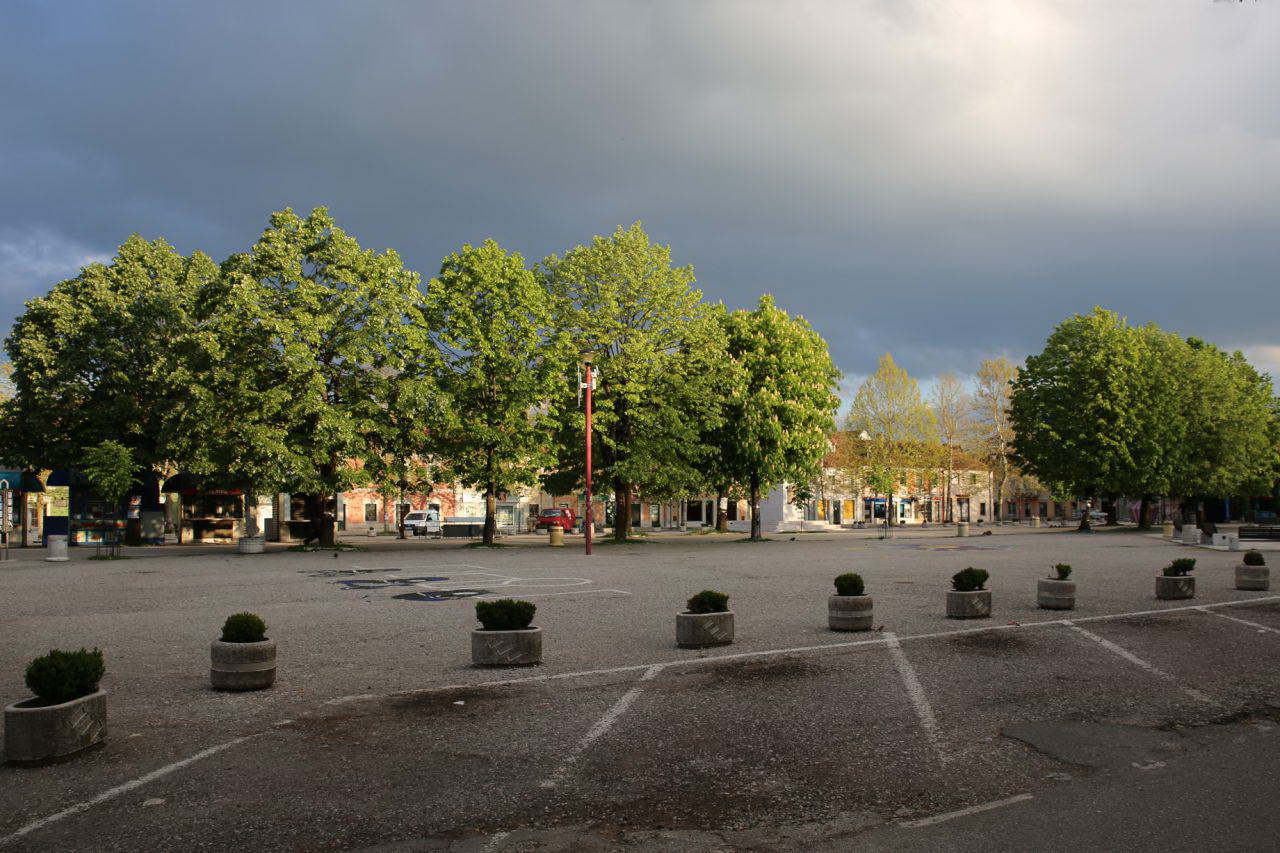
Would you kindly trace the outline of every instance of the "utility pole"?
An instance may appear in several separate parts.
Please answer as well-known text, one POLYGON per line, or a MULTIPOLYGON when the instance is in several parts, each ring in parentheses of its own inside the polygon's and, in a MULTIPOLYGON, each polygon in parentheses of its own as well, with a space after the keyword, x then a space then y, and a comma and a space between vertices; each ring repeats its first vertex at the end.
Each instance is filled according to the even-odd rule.
POLYGON ((591 352, 583 352, 586 376, 583 385, 585 392, 585 507, 583 520, 585 539, 585 556, 591 556, 594 523, 592 497, 592 396, 595 376, 591 352))

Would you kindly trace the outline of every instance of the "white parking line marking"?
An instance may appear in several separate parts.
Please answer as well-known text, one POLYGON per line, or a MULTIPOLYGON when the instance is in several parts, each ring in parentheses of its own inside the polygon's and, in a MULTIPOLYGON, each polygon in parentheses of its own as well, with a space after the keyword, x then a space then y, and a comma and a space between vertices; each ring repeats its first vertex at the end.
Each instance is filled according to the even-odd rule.
POLYGON ((1066 625, 1086 637, 1092 640, 1111 652, 1154 675, 1173 684, 1193 699, 1208 704, 1216 704, 1216 702, 1202 692, 1178 683, 1173 676, 1149 663, 1109 640, 1067 621, 1066 625))
POLYGON ((133 790, 211 756, 249 740, 257 735, 249 735, 206 749, 186 759, 167 765, 138 778, 108 790, 87 801, 82 802, 56 813, 32 822, 0 840, 0 847, 30 833, 63 819, 85 811, 95 806, 133 790))
POLYGON ((1033 795, 1026 793, 1003 799, 925 818, 900 822, 901 827, 915 828, 933 825, 969 815, 987 811, 1032 799, 1033 795))
POLYGON ((941 733, 926 694, 896 635, 892 633, 886 633, 885 639, 892 657, 921 724, 941 763, 946 764, 950 759, 943 748, 941 733))
POLYGON ((1205 613, 1255 628, 1261 632, 1266 632, 1280 634, 1280 630, 1254 622, 1214 611, 1205 607, 1196 608, 1205 613))
POLYGON ((608 732, 621 716, 626 712, 639 696, 643 689, 645 681, 652 679, 664 668, 664 664, 655 664, 647 669, 641 677, 638 683, 625 693, 596 723, 549 777, 540 783, 540 787, 547 789, 555 787, 566 778, 579 757, 591 744, 608 732))

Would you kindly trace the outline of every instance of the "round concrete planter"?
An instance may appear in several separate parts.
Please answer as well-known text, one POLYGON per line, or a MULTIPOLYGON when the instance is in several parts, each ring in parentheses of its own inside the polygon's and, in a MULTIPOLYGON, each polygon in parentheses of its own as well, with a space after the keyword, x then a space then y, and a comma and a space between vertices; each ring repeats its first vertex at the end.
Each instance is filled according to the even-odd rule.
POLYGON ((958 522, 956 526, 956 533, 957 537, 965 537, 969 536, 969 530, 970 526, 969 522, 958 522))
POLYGON ((677 645, 682 648, 700 648, 732 644, 734 636, 734 613, 730 611, 697 614, 686 612, 677 613, 677 645))
POLYGON ((1175 529, 1172 521, 1162 523, 1162 534, 1163 538, 1170 539, 1174 538, 1174 531, 1175 529))
POLYGON ((1165 576, 1161 575, 1156 577, 1156 598, 1163 600, 1177 600, 1194 598, 1195 592, 1195 578, 1191 576, 1165 576))
POLYGON ((527 666, 539 664, 542 660, 542 630, 536 626, 523 629, 507 630, 486 630, 481 628, 473 629, 471 636, 472 665, 484 667, 527 666))
POLYGON ((237 551, 241 554, 254 554, 263 553, 265 549, 265 536, 244 536, 239 539, 237 545, 237 551))
POLYGON ((1032 516, 1030 519, 1030 528, 1041 528, 1042 519, 1038 516, 1032 516))
POLYGON ((30 765, 54 762, 100 744, 105 740, 107 729, 106 691, 100 689, 92 694, 58 705, 40 705, 38 699, 32 698, 7 706, 4 710, 4 752, 6 763, 30 765))
POLYGON ((564 544, 564 529, 558 525, 553 525, 548 528, 549 532, 549 545, 561 548, 564 544))
POLYGON ((992 596, 990 590, 961 591, 949 590, 946 596, 946 614, 948 618, 960 619, 989 618, 992 614, 992 596))
POLYGON ((1239 590, 1260 591, 1270 590, 1270 578, 1269 567, 1265 565, 1259 566, 1246 565, 1242 563, 1235 566, 1235 588, 1239 590))
POLYGON ((1040 579, 1037 584, 1037 604, 1039 608, 1055 610, 1074 610, 1076 583, 1068 580, 1040 579))
POLYGON ((852 596, 833 595, 828 598, 829 629, 837 631, 865 631, 872 629, 873 615, 873 606, 872 597, 868 595, 852 596))
POLYGON ((268 639, 259 642, 239 643, 213 641, 211 645, 211 684, 214 689, 225 690, 255 690, 273 686, 276 674, 276 642, 268 639))

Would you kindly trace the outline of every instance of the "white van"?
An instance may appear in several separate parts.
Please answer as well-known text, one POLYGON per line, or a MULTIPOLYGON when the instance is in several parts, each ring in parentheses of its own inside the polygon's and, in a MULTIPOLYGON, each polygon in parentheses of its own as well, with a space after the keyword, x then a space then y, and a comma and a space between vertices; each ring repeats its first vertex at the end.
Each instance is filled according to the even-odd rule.
POLYGON ((406 531, 416 536, 432 535, 439 536, 442 529, 438 510, 430 509, 411 510, 406 514, 404 522, 406 531))

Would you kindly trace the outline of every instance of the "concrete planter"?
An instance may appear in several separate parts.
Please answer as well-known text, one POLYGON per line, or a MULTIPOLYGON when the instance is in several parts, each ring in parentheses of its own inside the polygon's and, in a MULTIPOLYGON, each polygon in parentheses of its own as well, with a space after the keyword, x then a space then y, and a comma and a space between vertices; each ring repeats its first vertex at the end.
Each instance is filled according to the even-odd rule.
POLYGON ((872 597, 868 595, 854 596, 833 595, 828 598, 829 629, 837 631, 863 631, 872 629, 873 615, 873 606, 872 597))
POLYGON ((1195 578, 1191 576, 1165 576, 1161 575, 1156 577, 1156 598, 1163 600, 1177 600, 1194 598, 1195 592, 1195 578))
POLYGON ((237 551, 241 554, 254 554, 263 553, 265 549, 265 536, 244 536, 239 539, 237 545, 237 551))
POLYGON ((30 765, 54 762, 100 744, 105 740, 107 729, 106 691, 100 689, 92 694, 58 705, 40 705, 38 699, 32 698, 7 706, 4 710, 4 752, 6 763, 30 765))
POLYGON ((275 641, 267 639, 259 642, 239 643, 213 641, 211 645, 211 687, 221 690, 252 690, 270 687, 275 681, 277 648, 275 641))
POLYGON ((969 529, 970 525, 969 522, 958 522, 956 526, 956 533, 957 537, 965 537, 969 536, 969 529))
POLYGON ((1235 566, 1235 588, 1240 590, 1261 591, 1270 590, 1270 574, 1268 566, 1250 566, 1242 563, 1235 566))
POLYGON ((700 648, 732 644, 734 635, 734 613, 730 611, 698 614, 686 612, 677 614, 677 645, 682 648, 700 648))
POLYGON ((992 595, 990 590, 961 591, 949 590, 946 595, 946 614, 948 618, 960 619, 989 618, 992 614, 992 595))
POLYGON ((471 636, 472 664, 481 667, 526 666, 539 664, 542 660, 542 632, 540 628, 532 627, 524 629, 498 630, 473 629, 471 636))
POLYGON ((61 562, 68 561, 68 545, 67 536, 52 534, 47 537, 48 554, 45 558, 46 561, 57 562, 61 562))
POLYGON ((549 545, 561 548, 564 544, 564 532, 563 528, 557 525, 553 525, 548 528, 549 532, 549 545))
POLYGON ((1190 524, 1185 524, 1181 532, 1181 543, 1189 545, 1200 545, 1202 532, 1197 528, 1190 524))
POLYGON ((1173 522, 1170 521, 1162 523, 1161 528, 1163 538, 1170 539, 1174 537, 1175 528, 1173 522))
POLYGON ((1032 516, 1030 519, 1030 527, 1035 528, 1041 528, 1041 518, 1038 516, 1032 516))
POLYGON ((1039 608, 1055 610, 1070 610, 1075 608, 1076 583, 1068 580, 1046 579, 1039 579, 1037 585, 1037 604, 1039 608))

